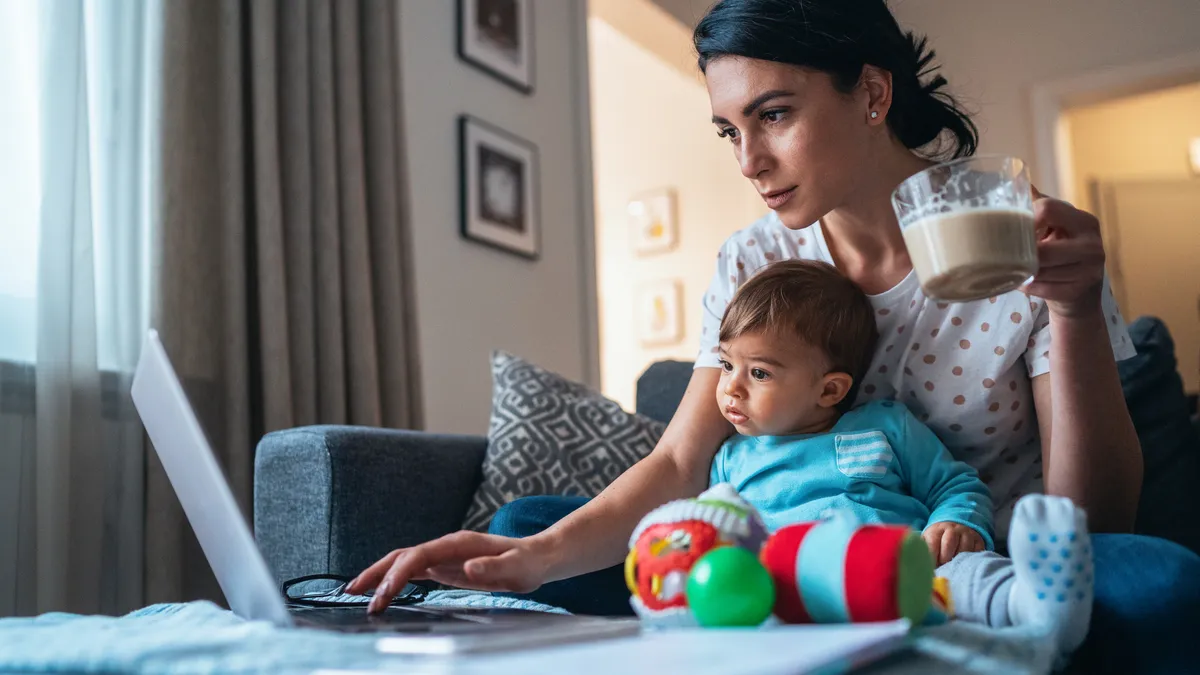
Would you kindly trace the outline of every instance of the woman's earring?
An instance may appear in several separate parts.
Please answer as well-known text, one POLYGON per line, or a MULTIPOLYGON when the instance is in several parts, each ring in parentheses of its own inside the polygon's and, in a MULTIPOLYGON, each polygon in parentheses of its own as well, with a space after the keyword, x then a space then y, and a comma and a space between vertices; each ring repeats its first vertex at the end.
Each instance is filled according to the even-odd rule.
POLYGON ((876 111, 871 111, 870 115, 871 119, 874 119, 878 118, 878 114, 880 114, 876 111))

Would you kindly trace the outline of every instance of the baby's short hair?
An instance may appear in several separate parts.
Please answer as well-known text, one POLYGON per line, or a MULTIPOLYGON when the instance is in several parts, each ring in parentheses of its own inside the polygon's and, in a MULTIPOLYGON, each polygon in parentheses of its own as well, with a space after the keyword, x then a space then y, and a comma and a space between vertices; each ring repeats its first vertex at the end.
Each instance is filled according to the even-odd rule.
POLYGON ((748 333, 767 332, 796 338, 822 352, 828 360, 831 371, 849 373, 854 379, 854 386, 839 406, 844 413, 852 403, 859 384, 871 362, 878 336, 873 307, 864 292, 852 281, 825 262, 803 260, 786 260, 767 265, 739 288, 726 309, 720 328, 719 340, 726 342, 748 333))

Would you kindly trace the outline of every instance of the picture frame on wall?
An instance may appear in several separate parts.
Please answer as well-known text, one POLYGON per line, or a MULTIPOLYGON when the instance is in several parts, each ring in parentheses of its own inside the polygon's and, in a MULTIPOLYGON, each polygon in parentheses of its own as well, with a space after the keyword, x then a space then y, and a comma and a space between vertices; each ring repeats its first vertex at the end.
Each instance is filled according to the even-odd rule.
POLYGON ((676 279, 665 279, 644 284, 638 290, 635 306, 637 314, 636 319, 639 340, 643 346, 661 346, 679 343, 683 338, 682 293, 682 283, 676 279))
POLYGON ((627 205, 632 248, 636 256, 647 256, 672 250, 678 244, 678 226, 676 212, 676 196, 673 189, 664 188, 636 196, 627 205))
POLYGON ((532 94, 534 87, 534 45, 532 0, 458 0, 458 50, 460 58, 526 94, 532 94))
POLYGON ((469 115, 459 117, 460 173, 460 228, 462 237, 531 259, 540 257, 540 225, 537 206, 538 162, 537 148, 533 143, 469 115))

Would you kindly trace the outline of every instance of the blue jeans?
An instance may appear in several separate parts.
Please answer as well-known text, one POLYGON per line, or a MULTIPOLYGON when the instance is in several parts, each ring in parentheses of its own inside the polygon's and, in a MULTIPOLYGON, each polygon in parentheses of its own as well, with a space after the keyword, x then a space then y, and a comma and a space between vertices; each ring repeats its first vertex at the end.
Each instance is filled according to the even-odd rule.
MULTIPOLYGON (((1200 556, 1173 542, 1139 535, 1093 534, 1095 594, 1090 634, 1073 661, 1082 673, 1183 673, 1195 667, 1200 647, 1193 643, 1200 634, 1200 556)), ((620 564, 603 570, 548 584, 523 597, 583 614, 622 615, 632 614, 620 564)), ((543 496, 519 499, 499 509, 489 528, 490 533, 519 538, 540 532, 586 503, 587 498, 543 496)))

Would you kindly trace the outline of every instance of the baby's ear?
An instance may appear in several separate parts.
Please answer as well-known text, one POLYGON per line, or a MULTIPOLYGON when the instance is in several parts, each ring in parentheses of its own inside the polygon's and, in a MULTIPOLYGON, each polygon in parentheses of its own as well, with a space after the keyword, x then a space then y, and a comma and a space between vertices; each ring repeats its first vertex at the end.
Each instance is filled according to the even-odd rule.
POLYGON ((817 403, 821 406, 828 408, 835 407, 847 396, 851 389, 854 381, 852 376, 843 372, 835 372, 825 375, 822 381, 822 391, 817 403))

